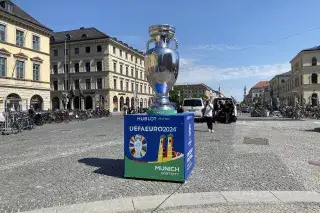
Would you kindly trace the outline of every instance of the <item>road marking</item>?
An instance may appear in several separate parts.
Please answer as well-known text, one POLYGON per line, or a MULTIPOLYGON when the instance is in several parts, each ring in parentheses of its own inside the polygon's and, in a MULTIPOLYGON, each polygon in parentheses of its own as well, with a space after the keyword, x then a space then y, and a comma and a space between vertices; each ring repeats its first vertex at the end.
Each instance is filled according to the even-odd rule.
MULTIPOLYGON (((219 204, 237 204, 260 203, 269 203, 273 204, 286 203, 295 203, 299 202, 308 203, 320 203, 320 193, 313 191, 225 191, 221 192, 212 192, 186 193, 174 194, 159 207, 161 209, 171 207, 193 206, 219 204)), ((141 210, 151 210, 157 208, 169 195, 160 195, 139 197, 123 198, 101 201, 97 201, 79 204, 74 204, 66 206, 53 207, 29 211, 23 213, 83 213, 87 212, 94 213, 108 213, 125 212, 141 210)))

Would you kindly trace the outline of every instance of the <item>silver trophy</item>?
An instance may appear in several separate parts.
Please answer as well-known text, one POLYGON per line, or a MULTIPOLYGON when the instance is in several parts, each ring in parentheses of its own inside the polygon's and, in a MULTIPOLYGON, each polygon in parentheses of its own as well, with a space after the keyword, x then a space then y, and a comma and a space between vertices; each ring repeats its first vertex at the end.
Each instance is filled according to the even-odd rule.
POLYGON ((145 60, 145 70, 148 82, 155 92, 155 99, 152 105, 149 109, 148 114, 176 114, 175 106, 169 100, 168 93, 174 85, 178 77, 179 67, 179 55, 177 51, 178 47, 178 41, 174 38, 175 32, 175 28, 169 25, 154 25, 149 27, 149 34, 151 38, 147 43, 147 50, 145 60), (155 47, 151 49, 148 48, 151 43, 155 43, 155 47), (169 47, 172 41, 176 47, 173 48, 169 47))

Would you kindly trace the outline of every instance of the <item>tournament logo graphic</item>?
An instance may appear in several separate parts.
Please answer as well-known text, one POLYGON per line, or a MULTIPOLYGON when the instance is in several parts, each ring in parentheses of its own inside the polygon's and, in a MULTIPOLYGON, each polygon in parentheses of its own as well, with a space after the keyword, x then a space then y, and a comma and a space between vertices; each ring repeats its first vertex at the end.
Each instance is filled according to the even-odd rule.
POLYGON ((145 156, 147 151, 147 142, 144 136, 138 134, 133 136, 132 136, 130 140, 129 147, 130 152, 133 157, 137 158, 141 158, 145 156))

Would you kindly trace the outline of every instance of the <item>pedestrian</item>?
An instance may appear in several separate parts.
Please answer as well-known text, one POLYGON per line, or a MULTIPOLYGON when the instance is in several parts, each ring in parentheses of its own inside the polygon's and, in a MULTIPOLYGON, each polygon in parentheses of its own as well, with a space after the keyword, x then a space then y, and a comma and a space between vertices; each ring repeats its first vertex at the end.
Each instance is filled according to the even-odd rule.
POLYGON ((207 125, 209 133, 210 132, 214 132, 213 129, 213 104, 211 103, 207 100, 205 106, 204 111, 204 115, 207 125))

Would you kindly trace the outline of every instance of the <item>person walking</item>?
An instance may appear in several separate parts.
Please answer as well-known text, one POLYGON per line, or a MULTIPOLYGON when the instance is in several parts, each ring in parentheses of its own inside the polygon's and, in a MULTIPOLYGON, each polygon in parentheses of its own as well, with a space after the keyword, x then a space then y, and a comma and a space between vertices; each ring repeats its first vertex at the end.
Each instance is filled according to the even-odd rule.
POLYGON ((205 106, 204 111, 204 115, 207 125, 209 133, 210 132, 214 132, 213 129, 213 104, 211 103, 207 100, 205 106))

